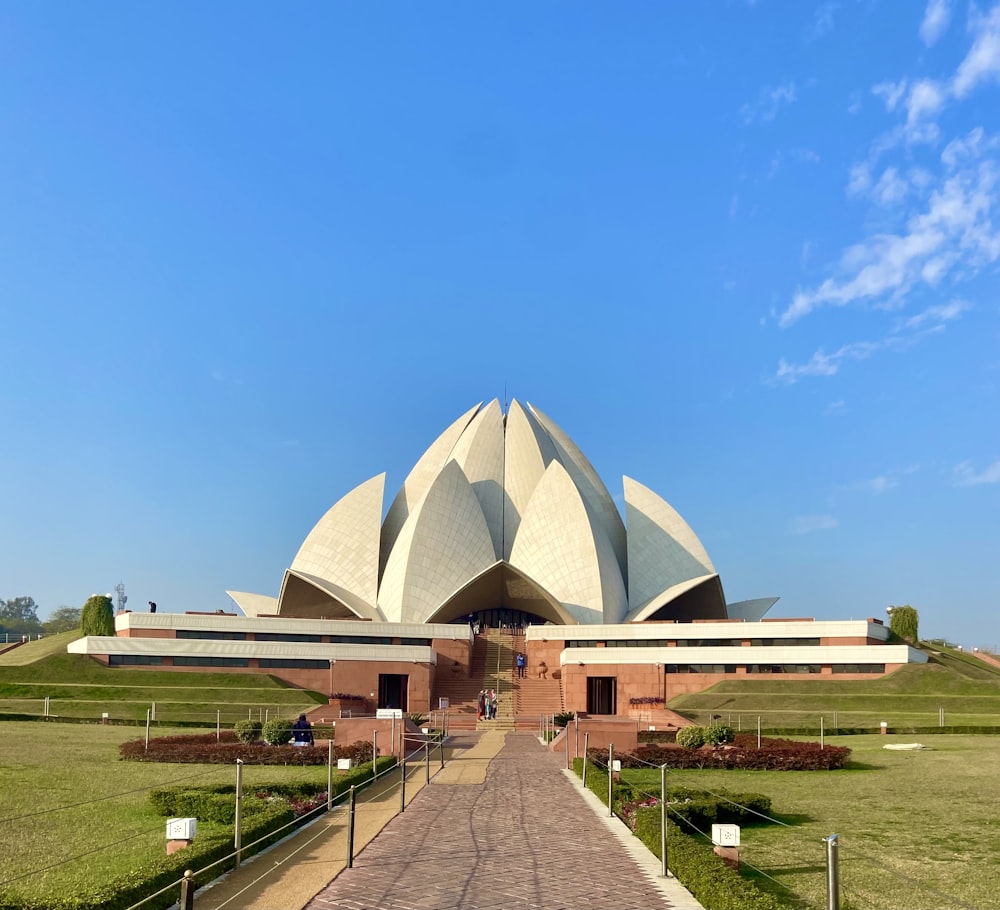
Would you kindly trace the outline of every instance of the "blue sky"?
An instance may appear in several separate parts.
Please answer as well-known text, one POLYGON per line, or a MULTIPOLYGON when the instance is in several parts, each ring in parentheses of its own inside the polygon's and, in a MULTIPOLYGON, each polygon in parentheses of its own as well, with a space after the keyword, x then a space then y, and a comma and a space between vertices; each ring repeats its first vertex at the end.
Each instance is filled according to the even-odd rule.
POLYGON ((124 581, 133 607, 154 599, 164 611, 229 608, 226 588, 276 594, 283 571, 317 518, 353 486, 384 470, 390 499, 419 455, 452 420, 479 400, 514 398, 535 403, 574 438, 621 501, 621 474, 633 476, 676 506, 708 547, 730 600, 780 594, 770 616, 879 617, 890 603, 917 607, 923 634, 988 648, 1000 642, 1000 4, 760 1, 753 3, 307 4, 5 4, 0 11, 0 464, 0 597, 33 595, 43 615, 124 581))

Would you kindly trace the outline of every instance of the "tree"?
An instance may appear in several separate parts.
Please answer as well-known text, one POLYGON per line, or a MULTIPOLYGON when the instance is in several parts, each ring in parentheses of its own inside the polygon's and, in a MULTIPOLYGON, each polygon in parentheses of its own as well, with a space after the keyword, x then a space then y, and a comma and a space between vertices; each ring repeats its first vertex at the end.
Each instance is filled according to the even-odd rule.
POLYGON ((918 630, 919 616, 918 611, 908 604, 901 606, 890 606, 887 610, 889 615, 891 632, 900 638, 911 643, 916 644, 918 640, 918 630))
POLYGON ((37 606, 32 598, 27 596, 19 596, 6 601, 0 600, 0 630, 20 635, 25 634, 33 634, 42 630, 42 626, 37 617, 37 606))
POLYGON ((64 606, 52 612, 50 618, 42 624, 45 631, 51 634, 74 630, 80 628, 82 609, 64 606))
POLYGON ((115 632, 113 609, 111 600, 108 596, 94 594, 88 599, 81 610, 80 627, 84 635, 103 636, 113 636, 115 632))

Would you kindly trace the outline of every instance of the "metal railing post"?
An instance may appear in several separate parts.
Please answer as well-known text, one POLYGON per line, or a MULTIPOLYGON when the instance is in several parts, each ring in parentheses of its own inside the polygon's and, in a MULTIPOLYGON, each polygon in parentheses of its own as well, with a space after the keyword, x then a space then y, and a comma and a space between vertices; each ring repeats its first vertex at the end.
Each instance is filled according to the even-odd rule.
POLYGON ((243 763, 241 759, 237 759, 234 828, 235 867, 239 868, 241 861, 242 838, 241 833, 242 799, 242 779, 243 763))
POLYGON ((839 843, 837 834, 833 834, 824 839, 827 846, 827 910, 839 910, 840 906, 839 893, 839 843))
POLYGON ((660 820, 661 872, 662 877, 669 877, 667 855, 667 835, 666 812, 666 789, 665 782, 667 765, 663 764, 660 768, 661 774, 660 799, 661 816, 660 820))
POLYGON ((334 742, 332 736, 328 743, 328 748, 327 801, 327 812, 331 811, 333 806, 333 770, 334 742))
POLYGON ((400 768, 401 772, 400 791, 400 812, 405 812, 406 772, 406 758, 403 732, 401 729, 400 734, 400 768))
POLYGON ((377 730, 373 730, 373 757, 372 761, 373 765, 373 780, 377 780, 378 773, 377 762, 378 753, 377 742, 377 730))
POLYGON ((588 754, 589 732, 585 732, 584 737, 583 767, 582 772, 582 783, 585 788, 586 782, 588 759, 587 752, 588 754))
POLYGON ((440 768, 443 769, 445 763, 443 749, 444 736, 443 732, 439 734, 439 739, 438 743, 439 747, 440 768))
POLYGON ((608 792, 608 799, 609 817, 613 817, 613 761, 613 743, 609 745, 608 774, 609 781, 608 792))
POLYGON ((189 869, 184 871, 184 876, 181 882, 180 894, 178 906, 179 910, 194 910, 194 899, 196 887, 192 870, 189 869))
POLYGON ((426 784, 430 784, 430 770, 429 747, 429 738, 427 734, 424 734, 425 767, 426 777, 426 784))
POLYGON ((351 784, 349 795, 349 812, 348 835, 348 851, 347 868, 353 868, 354 848, 355 812, 355 786, 351 784))

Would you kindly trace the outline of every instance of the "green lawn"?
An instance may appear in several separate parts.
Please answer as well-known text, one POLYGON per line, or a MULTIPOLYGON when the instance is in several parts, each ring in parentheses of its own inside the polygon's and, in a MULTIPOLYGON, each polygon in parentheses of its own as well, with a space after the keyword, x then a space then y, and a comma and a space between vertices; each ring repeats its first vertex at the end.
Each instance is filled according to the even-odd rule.
MULTIPOLYGON (((771 797, 775 817, 787 824, 743 827, 741 859, 777 880, 785 894, 794 892, 814 907, 825 907, 825 837, 836 832, 840 838, 842 905, 865 910, 932 910, 964 907, 992 910, 1000 906, 1000 736, 936 735, 919 738, 875 735, 829 738, 829 743, 852 748, 852 765, 843 771, 817 772, 686 771, 669 773, 667 783, 701 788, 759 792, 771 797), (882 749, 887 743, 916 741, 930 747, 930 751, 894 752, 882 749)), ((659 792, 660 771, 624 771, 622 777, 655 794, 659 792)))
MULTIPOLYGON (((27 722, 0 722, 0 823, 4 832, 0 842, 0 903, 17 904, 31 898, 79 893, 96 881, 107 880, 129 871, 145 857, 162 856, 165 851, 165 820, 152 812, 147 800, 149 790, 187 781, 193 785, 235 783, 235 767, 212 765, 170 765, 119 761, 117 745, 141 731, 113 726, 27 722)), ((287 767, 245 766, 243 780, 248 789, 267 782, 305 780, 326 783, 326 767, 287 767)), ((216 826, 199 825, 199 836, 228 835, 216 826)))
POLYGON ((720 715, 724 722, 744 731, 756 729, 758 716, 763 729, 795 728, 820 730, 821 720, 826 729, 859 727, 877 729, 883 720, 892 728, 938 727, 943 708, 945 727, 966 726, 1000 726, 1000 671, 966 655, 936 652, 928 665, 908 665, 888 676, 870 680, 838 680, 834 678, 785 680, 777 678, 749 677, 720 683, 703 692, 675 697, 668 702, 669 707, 700 723, 707 723, 713 715, 720 715))

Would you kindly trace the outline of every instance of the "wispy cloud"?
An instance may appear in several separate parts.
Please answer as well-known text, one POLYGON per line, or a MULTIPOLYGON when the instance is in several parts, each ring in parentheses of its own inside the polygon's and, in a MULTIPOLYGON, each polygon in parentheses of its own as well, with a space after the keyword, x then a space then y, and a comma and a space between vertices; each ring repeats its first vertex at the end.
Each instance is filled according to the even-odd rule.
POLYGON ((833 30, 835 24, 834 19, 834 14, 838 8, 839 4, 831 0, 822 4, 815 10, 812 23, 807 33, 807 40, 818 40, 833 30))
POLYGON ((973 486, 987 484, 1000 483, 1000 460, 996 460, 981 471, 978 472, 974 470, 970 461, 965 461, 956 466, 953 470, 953 483, 957 486, 973 486))
POLYGON ((797 99, 797 90, 794 82, 789 82, 781 85, 770 87, 765 87, 761 89, 756 100, 743 105, 740 110, 745 124, 774 121, 781 106, 793 104, 797 99))
POLYGON ((997 165, 991 160, 982 160, 953 173, 931 192, 924 209, 909 218, 902 232, 879 234, 849 248, 842 254, 838 270, 844 276, 828 278, 816 289, 797 291, 779 320, 780 327, 788 327, 820 306, 830 305, 840 307, 859 301, 872 300, 893 307, 917 284, 936 285, 960 263, 967 273, 1000 259, 1000 228, 994 225, 992 216, 1000 207, 997 165))
POLYGON ((801 516, 793 518, 790 525, 791 532, 797 535, 810 533, 815 531, 832 529, 837 527, 839 523, 837 519, 830 515, 813 515, 811 516, 801 516))
POLYGON ((931 306, 920 313, 898 322, 891 332, 880 340, 852 342, 841 346, 831 353, 826 353, 821 347, 806 363, 791 363, 783 358, 779 362, 777 370, 770 383, 793 384, 804 378, 836 375, 845 362, 865 360, 884 350, 905 350, 917 343, 922 337, 943 331, 948 323, 958 318, 971 307, 966 301, 956 299, 947 304, 931 306))
POLYGON ((951 10, 949 0, 929 0, 924 15, 920 28, 920 36, 926 46, 930 47, 937 42, 947 29, 951 16, 951 10))
POLYGON ((824 410, 824 414, 828 416, 840 416, 847 413, 847 406, 844 400, 840 399, 829 403, 824 410))
POLYGON ((951 87, 954 95, 962 99, 983 82, 1000 80, 1000 4, 997 4, 985 15, 978 13, 974 6, 970 15, 970 30, 974 35, 972 47, 958 68, 951 87))
MULTIPOLYGON (((815 287, 799 287, 778 320, 786 328, 820 307, 866 303, 884 307, 902 306, 908 293, 919 285, 936 287, 946 280, 966 280, 1000 259, 1000 159, 997 140, 977 127, 950 142, 924 166, 913 166, 911 153, 899 166, 879 161, 894 149, 939 143, 943 136, 939 119, 948 108, 986 83, 1000 82, 1000 2, 986 14, 972 10, 969 19, 970 47, 951 77, 939 79, 904 79, 884 81, 871 88, 897 122, 875 138, 865 159, 852 166, 847 185, 848 195, 869 200, 879 213, 872 223, 896 225, 894 230, 881 230, 844 249, 830 275, 815 287)), ((947 24, 951 6, 942 0, 932 0, 927 6, 921 31, 925 41, 938 38, 947 24)))

